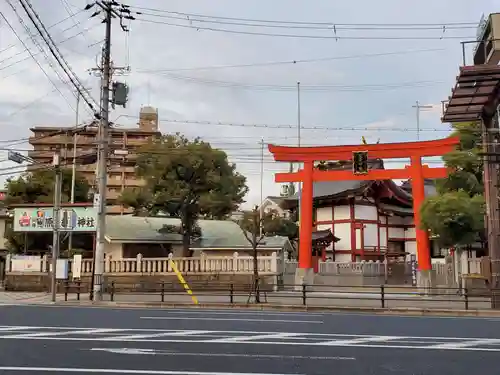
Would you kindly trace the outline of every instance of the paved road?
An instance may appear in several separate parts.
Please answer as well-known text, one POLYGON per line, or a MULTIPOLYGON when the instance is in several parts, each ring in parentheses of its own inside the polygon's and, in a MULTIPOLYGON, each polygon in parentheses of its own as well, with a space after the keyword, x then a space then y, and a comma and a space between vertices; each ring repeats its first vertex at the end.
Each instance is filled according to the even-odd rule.
POLYGON ((500 356, 500 318, 451 318, 383 316, 322 313, 295 313, 248 311, 124 309, 45 306, 6 306, 0 306, 0 374, 79 373, 153 374, 178 375, 252 374, 365 375, 400 374, 429 375, 439 374, 468 375, 481 369, 482 375, 498 374, 497 360, 500 356))

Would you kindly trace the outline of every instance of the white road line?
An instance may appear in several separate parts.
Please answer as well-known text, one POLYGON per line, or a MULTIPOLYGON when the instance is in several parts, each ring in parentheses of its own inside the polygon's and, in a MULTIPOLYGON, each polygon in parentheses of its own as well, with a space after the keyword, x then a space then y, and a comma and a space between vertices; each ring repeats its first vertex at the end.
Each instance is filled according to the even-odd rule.
POLYGON ((197 315, 201 314, 205 316, 208 315, 236 315, 240 316, 245 315, 253 315, 257 314, 263 316, 295 316, 318 317, 324 317, 326 314, 312 313, 306 313, 286 312, 274 313, 265 311, 249 310, 238 310, 238 312, 226 312, 210 310, 206 311, 206 310, 201 311, 192 309, 190 310, 165 310, 166 315, 173 314, 180 314, 197 315))
POLYGON ((481 345, 493 345, 500 344, 500 339, 481 339, 479 340, 474 340, 459 342, 450 343, 446 343, 435 345, 433 345, 429 348, 436 349, 454 349, 474 347, 481 345))
POLYGON ((56 332, 47 332, 35 333, 16 335, 11 335, 8 337, 15 338, 21 338, 21 339, 25 338, 48 337, 68 335, 89 335, 103 333, 113 332, 120 331, 120 329, 81 329, 79 330, 62 331, 56 332))
POLYGON ((248 336, 243 336, 223 338, 210 340, 209 342, 220 343, 226 343, 239 342, 256 340, 277 339, 283 339, 289 337, 293 337, 302 336, 305 334, 297 333, 270 333, 268 334, 248 336))
POLYGON ((350 340, 336 340, 324 342, 320 343, 323 345, 334 346, 354 346, 358 344, 367 344, 373 342, 384 342, 392 340, 402 339, 406 337, 394 336, 373 336, 375 337, 370 337, 354 339, 350 340))
MULTIPOLYGON (((496 348, 472 347, 443 347, 437 348, 433 346, 416 345, 372 344, 366 343, 368 344, 353 344, 343 345, 346 347, 384 348, 385 349, 395 348, 400 349, 434 349, 475 351, 500 352, 500 347, 496 348)), ((296 341, 298 342, 288 341, 235 341, 234 344, 240 344, 275 345, 304 346, 333 346, 331 345, 323 345, 331 341, 318 342, 296 341)), ((92 342, 101 341, 106 341, 101 338, 83 337, 33 337, 29 338, 5 336, 0 336, 0 339, 20 339, 35 340, 58 341, 92 342)), ((137 339, 135 340, 129 340, 129 342, 148 343, 176 343, 215 344, 210 340, 194 340, 172 339, 155 339, 147 340, 137 339)))
POLYGON ((33 329, 32 327, 28 327, 20 326, 18 327, 0 327, 0 332, 9 332, 13 331, 28 330, 33 329))
POLYGON ((238 318, 212 318, 206 317, 208 318, 198 317, 140 317, 140 319, 157 320, 191 320, 222 321, 233 321, 256 322, 261 322, 284 323, 296 323, 319 324, 323 324, 323 321, 305 320, 300 320, 268 319, 256 319, 248 318, 250 319, 238 318))
POLYGON ((106 337, 98 339, 104 341, 127 341, 131 340, 144 339, 160 337, 169 336, 181 336, 202 335, 207 333, 211 333, 211 331, 192 330, 194 331, 182 331, 166 332, 146 334, 142 334, 122 336, 106 337))
POLYGON ((356 357, 326 356, 311 356, 289 355, 258 354, 234 353, 199 353, 167 351, 163 351, 151 349, 140 349, 128 348, 124 349, 108 348, 91 348, 90 351, 95 351, 113 353, 117 354, 152 355, 177 356, 214 357, 232 357, 255 358, 284 359, 282 360, 291 359, 320 360, 356 360, 356 357))
POLYGON ((91 373, 130 374, 159 375, 303 375, 301 374, 280 374, 258 373, 214 372, 199 372, 187 371, 145 370, 117 369, 108 369, 86 368, 67 368, 33 367, 23 367, 1 366, 0 371, 13 371, 36 372, 51 372, 58 373, 56 372, 73 373, 91 373))

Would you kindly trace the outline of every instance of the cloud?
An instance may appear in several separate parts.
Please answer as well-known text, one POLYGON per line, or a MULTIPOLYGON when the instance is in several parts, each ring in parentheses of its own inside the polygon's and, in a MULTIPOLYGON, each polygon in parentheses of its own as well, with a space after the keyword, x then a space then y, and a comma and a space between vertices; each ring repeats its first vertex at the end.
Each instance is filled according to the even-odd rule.
MULTIPOLYGON (((301 81, 301 144, 336 144, 359 143, 363 134, 370 141, 392 142, 416 139, 415 131, 398 131, 398 128, 415 129, 414 102, 437 103, 448 95, 461 60, 461 50, 456 39, 429 40, 320 40, 240 35, 146 23, 141 18, 168 22, 165 18, 142 15, 132 22, 129 36, 121 32, 117 22, 113 27, 113 59, 116 66, 131 64, 131 74, 119 78, 131 86, 130 101, 126 108, 114 110, 111 117, 123 126, 135 125, 141 105, 151 104, 159 108, 162 132, 183 132, 190 137, 200 136, 226 150, 241 172, 247 176, 250 189, 247 199, 249 207, 260 200, 260 139, 267 143, 297 144, 297 101, 296 82, 301 81), (401 53, 305 63, 218 69, 160 72, 159 70, 283 61, 399 52, 401 53), (238 126, 242 124, 268 124, 268 127, 238 126), (172 122, 168 120, 193 120, 199 123, 172 122), (275 128, 275 124, 289 124, 288 128, 275 128), (234 125, 217 125, 221 121, 234 125), (425 49, 435 51, 411 52, 425 49)), ((297 0, 254 1, 245 3, 228 0, 198 1, 130 0, 131 6, 232 17, 342 23, 437 23, 473 21, 489 8, 478 2, 462 0, 423 1, 404 5, 398 0, 388 0, 382 4, 364 3, 362 13, 357 2, 304 2, 297 0)), ((74 125, 75 115, 68 102, 74 106, 73 88, 63 84, 41 54, 34 56, 61 90, 63 96, 56 90, 30 56, 26 52, 15 59, 28 58, 6 69, 0 61, 0 77, 6 77, 0 86, 0 128, 5 140, 29 136, 28 128, 34 125, 74 125)), ((97 18, 89 19, 90 13, 80 11, 87 3, 83 0, 54 1, 62 6, 46 6, 47 0, 31 0, 46 26, 68 19, 49 30, 56 41, 72 38, 58 45, 73 69, 91 89, 93 98, 99 99, 99 78, 89 74, 88 69, 94 68, 105 30, 97 18), (69 3, 75 16, 70 18, 64 3, 69 3)), ((274 172, 288 169, 288 165, 274 162, 266 150, 263 179, 264 195, 277 195, 280 187, 274 183, 274 172)), ((385 32, 370 30, 338 30, 339 36, 421 35, 419 31, 385 32)), ((0 30, 2 44, 18 43, 16 48, 0 53, 0 60, 24 49, 5 25, 0 30)), ((440 123, 438 112, 433 110, 421 114, 421 128, 448 128, 440 123)), ((2 2, 0 8, 21 36, 27 37, 11 8, 2 2)), ((282 32, 302 34, 318 32, 299 29, 281 30, 253 28, 257 31, 276 33, 282 32)), ((421 133, 421 140, 445 136, 446 132, 429 131, 421 133)), ((474 30, 448 30, 448 34, 473 34, 474 30)), ((82 103, 81 121, 92 117, 82 103)), ((174 20, 176 24, 189 25, 188 20, 174 20)), ((39 50, 28 40, 27 44, 34 53, 39 50)), ((437 35, 435 31, 426 31, 424 35, 437 35)), ((27 24, 27 17, 18 9, 27 24)))

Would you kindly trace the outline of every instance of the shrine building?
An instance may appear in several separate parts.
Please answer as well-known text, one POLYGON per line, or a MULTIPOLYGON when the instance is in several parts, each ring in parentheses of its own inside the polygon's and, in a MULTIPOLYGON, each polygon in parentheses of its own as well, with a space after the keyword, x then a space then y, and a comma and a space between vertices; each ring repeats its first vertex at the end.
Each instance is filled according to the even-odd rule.
MULTIPOLYGON (((338 262, 374 261, 378 260, 382 261, 386 258, 402 260, 410 260, 410 254, 416 255, 416 239, 412 203, 411 184, 407 181, 400 186, 390 179, 379 181, 328 181, 314 182, 313 189, 313 230, 322 232, 330 230, 335 239, 326 248, 326 258, 338 262)), ((352 169, 352 162, 332 162, 327 164, 321 163, 317 165, 318 169, 337 170, 352 169)), ((296 193, 293 197, 283 198, 282 207, 287 210, 293 211, 298 208, 299 198, 296 193)), ((443 258, 447 250, 441 250, 432 239, 430 245, 432 258, 443 258)), ((425 180, 425 196, 437 194, 432 180, 425 180)), ((369 160, 369 169, 384 169, 383 160, 369 160)))

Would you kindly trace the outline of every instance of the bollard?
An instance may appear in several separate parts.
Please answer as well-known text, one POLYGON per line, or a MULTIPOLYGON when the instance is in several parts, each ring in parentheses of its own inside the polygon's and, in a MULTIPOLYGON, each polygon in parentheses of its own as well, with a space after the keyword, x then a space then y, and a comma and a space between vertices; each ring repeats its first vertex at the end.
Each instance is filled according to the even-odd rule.
POLYGON ((111 282, 110 298, 111 302, 115 301, 114 300, 114 296, 115 290, 114 285, 114 281, 111 282))
POLYGON ((305 307, 307 304, 306 288, 307 288, 306 284, 302 284, 302 302, 305 307))
POLYGON ((81 284, 81 281, 77 281, 77 301, 80 301, 81 284))
POLYGON ((64 286, 64 300, 67 301, 68 301, 68 292, 69 286, 67 281, 65 281, 64 286))
POLYGON ((230 285, 230 303, 233 304, 234 302, 234 285, 232 282, 230 285))
POLYGON ((381 302, 381 307, 384 308, 385 308, 385 286, 383 285, 380 286, 381 290, 380 288, 381 302))
POLYGON ((469 310, 469 302, 468 289, 466 286, 464 289, 464 294, 465 310, 469 310))
POLYGON ((163 303, 165 300, 165 285, 164 281, 162 281, 161 286, 161 302, 163 303))

